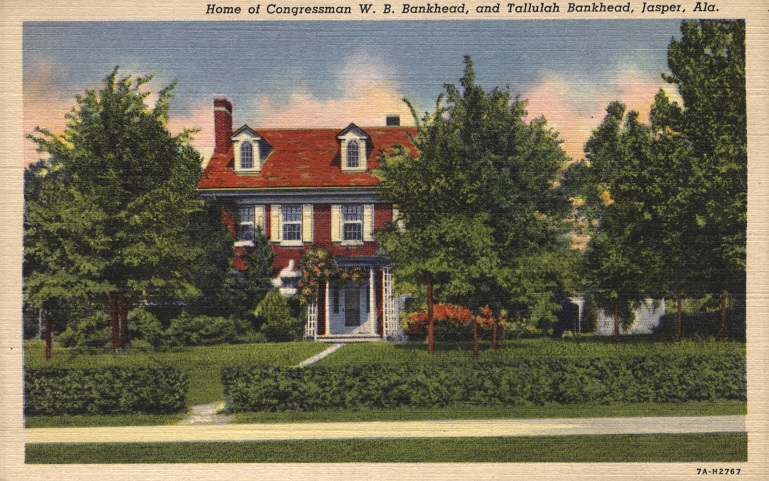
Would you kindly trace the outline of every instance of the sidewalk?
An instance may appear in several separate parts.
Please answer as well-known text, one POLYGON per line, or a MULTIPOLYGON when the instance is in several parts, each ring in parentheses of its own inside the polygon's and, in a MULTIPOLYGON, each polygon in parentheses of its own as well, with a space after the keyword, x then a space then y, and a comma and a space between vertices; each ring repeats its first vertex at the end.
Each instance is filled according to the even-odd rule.
POLYGON ((587 418, 539 419, 513 420, 507 419, 479 420, 377 422, 303 423, 195 425, 73 428, 34 428, 25 430, 26 443, 89 443, 156 442, 231 441, 255 441, 365 439, 522 436, 685 433, 746 432, 744 416, 688 416, 682 417, 587 418))

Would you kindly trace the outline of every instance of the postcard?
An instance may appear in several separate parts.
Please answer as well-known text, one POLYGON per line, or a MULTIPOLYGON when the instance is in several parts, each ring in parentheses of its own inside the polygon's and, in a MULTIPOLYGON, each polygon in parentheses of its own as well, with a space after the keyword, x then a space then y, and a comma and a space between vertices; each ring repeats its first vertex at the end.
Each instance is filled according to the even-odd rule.
POLYGON ((3 234, 2 343, 3 479, 208 479, 551 479, 556 478, 686 479, 704 477, 767 478, 767 412, 762 367, 766 362, 767 266, 767 61, 769 9, 752 1, 706 2, 352 2, 252 1, 66 2, 3 3, 3 234))

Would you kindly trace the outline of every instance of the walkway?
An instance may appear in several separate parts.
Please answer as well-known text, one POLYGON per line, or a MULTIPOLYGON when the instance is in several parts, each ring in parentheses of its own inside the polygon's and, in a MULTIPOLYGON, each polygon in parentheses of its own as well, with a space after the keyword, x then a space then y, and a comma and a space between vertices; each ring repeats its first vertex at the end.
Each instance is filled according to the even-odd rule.
POLYGON ((644 417, 626 418, 516 419, 380 422, 302 423, 238 424, 195 426, 151 426, 72 428, 34 428, 25 430, 27 443, 99 443, 122 442, 181 442, 204 441, 257 441, 358 439, 462 437, 527 436, 626 434, 745 432, 745 416, 687 416, 683 417, 644 417))
MULTIPOLYGON (((190 408, 190 412, 183 420, 179 422, 179 425, 221 425, 226 424, 230 421, 232 417, 221 413, 225 405, 224 401, 212 404, 195 405, 190 408)), ((299 363, 297 367, 303 367, 314 363, 329 355, 345 345, 342 343, 338 343, 331 346, 318 354, 311 357, 299 363)))

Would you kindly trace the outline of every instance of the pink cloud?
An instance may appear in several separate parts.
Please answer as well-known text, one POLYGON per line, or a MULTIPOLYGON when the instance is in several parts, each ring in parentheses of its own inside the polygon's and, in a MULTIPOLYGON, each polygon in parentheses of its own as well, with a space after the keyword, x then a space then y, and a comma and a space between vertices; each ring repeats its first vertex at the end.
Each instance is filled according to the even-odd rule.
MULTIPOLYGON (((56 62, 37 62, 25 74, 23 90, 23 129, 25 135, 33 134, 36 127, 46 128, 56 133, 62 132, 66 126, 67 121, 65 117, 75 104, 75 99, 62 92, 56 81, 58 70, 56 62)), ((37 161, 41 157, 36 150, 36 144, 28 139, 24 139, 24 165, 26 166, 37 161)))
POLYGON ((624 67, 613 77, 603 81, 568 78, 552 75, 529 90, 523 96, 530 100, 527 108, 530 118, 545 116, 550 126, 559 132, 559 137, 564 141, 563 148, 574 161, 584 157, 583 146, 605 115, 605 109, 610 101, 619 100, 625 104, 628 110, 637 110, 644 122, 648 121, 649 109, 657 92, 663 87, 671 99, 682 103, 676 92, 658 76, 653 76, 634 67, 624 67))
POLYGON ((202 100, 195 103, 185 110, 176 109, 172 107, 168 128, 172 134, 179 134, 185 129, 200 129, 197 133, 193 134, 193 138, 191 144, 205 159, 209 159, 213 152, 214 140, 214 132, 213 109, 211 100, 202 100))
POLYGON ((404 96, 394 81, 385 73, 394 71, 377 59, 358 54, 347 59, 338 76, 338 80, 345 93, 340 98, 326 99, 318 98, 306 89, 301 88, 289 94, 287 102, 267 97, 258 98, 253 107, 253 113, 249 118, 258 119, 259 126, 268 127, 298 127, 313 128, 326 127, 341 128, 352 122, 362 126, 377 126, 384 125, 386 114, 399 114, 403 125, 412 125, 413 121, 409 109, 402 100, 404 96), (359 69, 361 65, 370 66, 363 70, 359 69))

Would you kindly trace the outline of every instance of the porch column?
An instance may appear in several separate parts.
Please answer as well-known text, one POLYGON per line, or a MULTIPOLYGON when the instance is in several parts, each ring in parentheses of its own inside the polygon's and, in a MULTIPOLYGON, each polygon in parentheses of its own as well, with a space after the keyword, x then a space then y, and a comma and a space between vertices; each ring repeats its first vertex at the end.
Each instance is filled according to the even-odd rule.
POLYGON ((376 301, 374 267, 370 267, 369 270, 369 286, 368 284, 369 293, 368 320, 370 324, 371 335, 377 335, 376 316, 376 301))
POLYGON ((330 296, 330 282, 325 282, 324 294, 326 302, 324 306, 325 320, 325 334, 327 335, 331 334, 330 329, 330 311, 329 307, 330 303, 329 301, 330 299, 329 294, 330 296))

